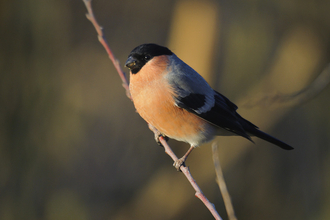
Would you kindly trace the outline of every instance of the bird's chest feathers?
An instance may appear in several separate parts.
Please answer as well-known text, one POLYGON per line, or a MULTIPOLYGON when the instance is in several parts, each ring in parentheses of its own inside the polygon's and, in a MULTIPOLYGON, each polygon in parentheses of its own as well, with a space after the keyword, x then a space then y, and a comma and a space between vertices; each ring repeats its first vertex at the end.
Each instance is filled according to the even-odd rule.
POLYGON ((204 132, 206 124, 205 121, 191 113, 179 107, 175 104, 175 97, 177 96, 166 78, 167 65, 161 67, 156 65, 157 68, 149 62, 136 74, 131 74, 130 81, 130 90, 135 108, 142 118, 155 127, 162 133, 171 138, 187 142, 196 146, 208 140, 212 137, 210 132, 204 132))
POLYGON ((159 56, 153 58, 150 62, 146 63, 144 67, 136 74, 131 74, 130 79, 130 90, 135 107, 138 112, 144 119, 148 121, 147 118, 156 117, 156 115, 161 114, 161 112, 164 108, 168 108, 170 106, 175 107, 174 103, 175 103, 173 96, 171 93, 172 90, 165 77, 167 69, 168 59, 166 56, 159 56))
POLYGON ((149 74, 149 78, 143 81, 135 82, 131 83, 130 89, 135 107, 138 113, 146 120, 150 123, 154 118, 161 117, 165 110, 168 114, 168 111, 172 111, 176 108, 174 99, 171 93, 170 85, 166 83, 166 82, 162 75, 156 77, 152 77, 151 78, 149 74))

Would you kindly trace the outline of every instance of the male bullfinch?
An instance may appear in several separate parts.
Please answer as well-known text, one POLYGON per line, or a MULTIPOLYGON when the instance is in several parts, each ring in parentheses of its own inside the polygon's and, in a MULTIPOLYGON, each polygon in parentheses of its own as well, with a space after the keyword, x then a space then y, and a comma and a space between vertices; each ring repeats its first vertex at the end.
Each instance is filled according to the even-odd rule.
POLYGON ((289 150, 293 149, 291 146, 259 130, 257 126, 246 120, 236 112, 237 106, 224 96, 211 88, 201 75, 180 59, 171 51, 168 48, 154 44, 143 44, 133 49, 124 65, 130 69, 130 83, 129 87, 132 99, 135 107, 140 116, 159 131, 164 136, 189 143, 191 147, 184 156, 173 164, 178 169, 183 165, 190 152, 196 147, 211 140, 216 136, 223 136, 236 135, 244 137, 251 141, 251 136, 255 136, 274 144, 284 149, 289 150))

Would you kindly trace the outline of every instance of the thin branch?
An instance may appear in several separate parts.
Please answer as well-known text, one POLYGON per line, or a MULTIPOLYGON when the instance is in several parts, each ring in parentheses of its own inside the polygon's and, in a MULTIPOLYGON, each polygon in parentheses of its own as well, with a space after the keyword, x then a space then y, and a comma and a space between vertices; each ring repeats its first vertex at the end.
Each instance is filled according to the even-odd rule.
POLYGON ((242 105, 247 108, 251 108, 257 106, 269 106, 277 104, 282 105, 289 105, 296 106, 307 102, 316 96, 320 93, 329 85, 330 81, 330 64, 329 63, 311 84, 300 90, 291 94, 282 94, 278 92, 270 95, 266 95, 254 101, 250 100, 246 103, 242 105))
MULTIPOLYGON (((90 20, 96 30, 98 34, 98 38, 100 42, 103 46, 108 54, 118 73, 123 83, 123 87, 125 88, 127 97, 132 100, 129 90, 129 86, 125 74, 121 68, 119 62, 115 57, 112 52, 105 39, 103 34, 102 29, 97 22, 94 16, 91 4, 91 0, 83 0, 88 12, 86 16, 88 20, 90 20)), ((196 191, 195 196, 200 199, 209 210, 216 220, 222 220, 220 216, 216 210, 214 206, 204 195, 189 171, 188 167, 184 166, 181 166, 180 169, 195 190, 196 191)), ((178 158, 167 143, 164 137, 161 136, 159 139, 164 148, 166 153, 175 161, 179 159, 178 158)), ((149 128, 156 134, 159 133, 156 128, 149 124, 149 128)))
MULTIPOLYGON (((188 167, 187 167, 183 165, 179 168, 186 177, 196 192, 195 191, 195 196, 200 199, 209 210, 216 220, 221 220, 221 218, 217 211, 216 211, 215 207, 206 197, 203 193, 198 185, 192 176, 188 167)), ((168 144, 164 137, 161 136, 159 139, 160 143, 161 143, 165 150, 165 154, 166 152, 172 159, 174 161, 178 160, 178 158, 172 150, 168 144)), ((158 132, 156 128, 149 124, 149 128, 156 134, 158 132)))
POLYGON ((216 143, 217 142, 213 142, 212 147, 213 158, 217 179, 216 179, 220 189, 220 191, 224 200, 224 202, 229 220, 237 220, 233 207, 229 193, 224 180, 223 173, 221 168, 219 159, 218 154, 218 147, 216 143))
POLYGON ((295 104, 296 105, 304 103, 310 100, 320 93, 322 91, 329 85, 330 81, 330 64, 327 64, 327 65, 323 70, 312 83, 305 88, 293 94, 284 96, 280 101, 284 103, 290 101, 294 102, 295 104))
POLYGON ((98 39, 106 51, 108 55, 119 75, 122 81, 122 85, 126 91, 126 94, 128 98, 132 100, 129 89, 129 85, 126 76, 125 72, 121 69, 119 61, 114 55, 111 50, 107 43, 103 33, 102 28, 97 22, 93 12, 91 4, 91 0, 83 0, 88 12, 86 15, 87 19, 92 23, 95 29, 98 34, 98 39))

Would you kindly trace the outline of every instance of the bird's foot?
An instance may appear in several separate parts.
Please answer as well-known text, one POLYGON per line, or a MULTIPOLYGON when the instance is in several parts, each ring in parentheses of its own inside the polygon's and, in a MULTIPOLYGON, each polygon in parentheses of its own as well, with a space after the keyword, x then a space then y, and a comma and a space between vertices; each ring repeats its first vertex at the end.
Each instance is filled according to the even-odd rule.
POLYGON ((183 166, 185 166, 185 163, 186 157, 183 157, 179 159, 174 162, 173 165, 177 170, 178 171, 180 171, 180 167, 183 166))
POLYGON ((148 125, 150 130, 154 132, 154 137, 157 144, 163 147, 160 141, 160 137, 163 137, 167 142, 169 139, 168 137, 164 135, 156 129, 153 125, 149 124, 148 125))
POLYGON ((195 148, 192 144, 191 146, 187 152, 186 152, 184 156, 174 162, 173 166, 178 170, 176 171, 180 171, 180 167, 183 166, 185 167, 185 162, 187 158, 194 148, 195 148))
POLYGON ((162 143, 161 145, 160 138, 162 137, 167 141, 170 139, 166 136, 162 134, 158 131, 155 133, 154 139, 155 137, 155 140, 159 146, 163 147, 162 143))

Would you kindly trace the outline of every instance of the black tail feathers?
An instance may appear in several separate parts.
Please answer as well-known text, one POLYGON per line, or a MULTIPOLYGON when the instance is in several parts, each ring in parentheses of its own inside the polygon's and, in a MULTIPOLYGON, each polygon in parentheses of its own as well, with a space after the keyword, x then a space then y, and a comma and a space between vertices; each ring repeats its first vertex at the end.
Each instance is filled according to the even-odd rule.
POLYGON ((274 144, 286 150, 290 150, 294 149, 294 148, 287 144, 271 136, 266 133, 261 131, 257 128, 254 128, 247 131, 250 135, 255 136, 269 142, 274 144))

